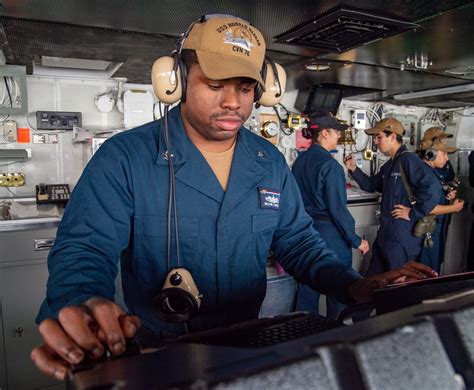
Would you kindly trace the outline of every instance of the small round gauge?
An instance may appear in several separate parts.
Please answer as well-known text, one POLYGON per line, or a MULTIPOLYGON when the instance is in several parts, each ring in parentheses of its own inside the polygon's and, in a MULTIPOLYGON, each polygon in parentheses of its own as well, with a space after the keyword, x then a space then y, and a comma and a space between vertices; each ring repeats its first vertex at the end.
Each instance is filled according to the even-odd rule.
POLYGON ((278 124, 276 122, 272 121, 265 121, 262 126, 261 128, 261 132, 263 136, 267 138, 271 138, 277 135, 278 135, 280 128, 278 124))

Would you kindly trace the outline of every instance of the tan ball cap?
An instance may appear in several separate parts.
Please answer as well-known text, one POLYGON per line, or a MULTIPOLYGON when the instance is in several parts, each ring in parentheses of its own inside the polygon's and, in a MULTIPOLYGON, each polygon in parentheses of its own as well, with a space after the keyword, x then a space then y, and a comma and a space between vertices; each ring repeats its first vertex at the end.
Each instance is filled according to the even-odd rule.
POLYGON ((375 135, 381 132, 387 131, 401 135, 405 133, 402 123, 398 120, 394 118, 386 118, 376 123, 374 127, 365 130, 366 134, 371 135, 375 135))
POLYGON ((447 152, 448 153, 454 153, 457 149, 453 147, 448 146, 446 143, 446 139, 454 136, 446 133, 438 127, 432 127, 426 130, 420 143, 420 146, 422 150, 434 149, 447 152))
POLYGON ((214 17, 202 23, 195 23, 184 42, 183 49, 191 49, 196 51, 200 67, 206 77, 212 80, 220 80, 237 77, 247 77, 257 81, 265 88, 264 82, 261 76, 261 70, 264 60, 266 47, 263 35, 255 28, 242 19, 229 17, 214 17))
POLYGON ((454 135, 445 133, 444 131, 437 127, 432 127, 428 129, 427 129, 424 134, 422 140, 429 140, 437 138, 440 139, 454 137, 452 136, 454 135))
POLYGON ((433 143, 431 147, 432 148, 437 150, 442 151, 449 153, 452 153, 458 150, 454 147, 451 147, 446 144, 441 140, 440 139, 436 139, 433 143))

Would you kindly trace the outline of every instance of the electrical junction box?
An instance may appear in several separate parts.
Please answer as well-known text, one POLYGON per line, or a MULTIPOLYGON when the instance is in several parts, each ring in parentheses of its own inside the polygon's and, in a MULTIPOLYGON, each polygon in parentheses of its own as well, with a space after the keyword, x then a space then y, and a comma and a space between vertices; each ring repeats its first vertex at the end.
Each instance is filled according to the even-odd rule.
POLYGON ((36 111, 37 129, 40 130, 73 130, 73 126, 82 126, 82 116, 81 112, 71 112, 49 111, 36 111))
POLYGON ((360 130, 364 130, 367 129, 367 117, 366 110, 358 109, 357 108, 354 112, 353 121, 352 120, 354 129, 360 130))
POLYGON ((136 127, 154 120, 154 101, 153 96, 150 92, 142 90, 129 90, 123 93, 124 117, 124 127, 129 128, 136 127))
POLYGON ((17 123, 13 120, 8 120, 4 122, 3 126, 3 130, 4 138, 5 142, 16 142, 17 140, 17 123))

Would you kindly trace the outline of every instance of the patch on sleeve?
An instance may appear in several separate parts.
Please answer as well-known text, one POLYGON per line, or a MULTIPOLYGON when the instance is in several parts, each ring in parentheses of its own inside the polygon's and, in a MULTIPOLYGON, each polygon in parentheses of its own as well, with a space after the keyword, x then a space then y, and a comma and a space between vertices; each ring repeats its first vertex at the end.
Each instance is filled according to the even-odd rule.
POLYGON ((259 188, 260 202, 260 208, 263 208, 277 210, 279 209, 280 197, 280 192, 266 188, 259 188))

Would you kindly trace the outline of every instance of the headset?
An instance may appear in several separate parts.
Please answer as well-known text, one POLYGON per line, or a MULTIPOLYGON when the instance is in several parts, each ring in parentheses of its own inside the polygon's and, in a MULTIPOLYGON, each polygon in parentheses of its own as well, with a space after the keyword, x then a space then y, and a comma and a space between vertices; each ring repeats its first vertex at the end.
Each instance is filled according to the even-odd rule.
MULTIPOLYGON (((187 68, 185 62, 181 56, 184 43, 189 34, 196 23, 202 23, 213 17, 237 17, 230 15, 212 14, 206 15, 193 22, 177 41, 176 48, 170 56, 161 57, 154 62, 152 69, 152 82, 155 94, 161 103, 165 103, 164 113, 162 120, 164 141, 167 149, 166 155, 169 171, 169 188, 167 222, 167 252, 166 256, 167 268, 167 274, 162 289, 154 298, 153 305, 160 319, 167 322, 184 323, 187 331, 187 323, 199 310, 202 298, 190 272, 184 268, 180 267, 180 259, 178 225, 175 188, 175 178, 170 145, 168 123, 168 114, 170 105, 179 101, 184 102, 186 98, 186 90, 187 68), (177 263, 177 267, 171 269, 171 229, 172 219, 174 223, 177 263)), ((265 83, 265 90, 257 83, 255 90, 255 102, 260 105, 267 106, 273 106, 279 103, 284 93, 286 82, 286 74, 283 68, 266 57, 261 70, 261 76, 265 83)))
POLYGON ((307 139, 312 139, 314 134, 319 131, 319 126, 315 124, 309 124, 309 126, 302 129, 302 136, 307 139))
POLYGON ((427 160, 428 161, 434 161, 437 157, 438 153, 438 149, 433 148, 434 142, 436 138, 435 139, 425 140, 421 142, 421 146, 424 151, 423 156, 423 158, 427 160))
MULTIPOLYGON (((249 25, 251 24, 238 17, 232 15, 216 14, 207 14, 194 21, 182 35, 176 44, 176 49, 172 52, 171 56, 165 56, 157 59, 153 64, 151 73, 152 83, 155 94, 160 102, 171 105, 179 101, 185 102, 186 98, 186 88, 187 70, 186 65, 181 56, 185 40, 196 23, 202 23, 214 17, 230 17, 240 19, 249 25)), ((283 96, 286 86, 286 73, 282 66, 265 57, 261 71, 261 75, 265 85, 265 91, 258 82, 255 88, 255 96, 254 100, 257 104, 262 106, 271 107, 279 103, 283 96)))
POLYGON ((199 310, 203 296, 199 292, 190 272, 184 268, 180 267, 180 251, 175 186, 175 179, 174 166, 172 162, 173 155, 170 151, 170 146, 168 126, 168 118, 169 104, 164 107, 163 124, 163 134, 166 147, 166 159, 168 160, 169 176, 169 188, 167 218, 167 245, 166 256, 167 274, 161 290, 156 296, 153 301, 153 305, 160 319, 167 322, 180 323, 185 323, 185 328, 187 332, 187 323, 199 310), (171 221, 174 220, 177 268, 171 268, 171 221))

